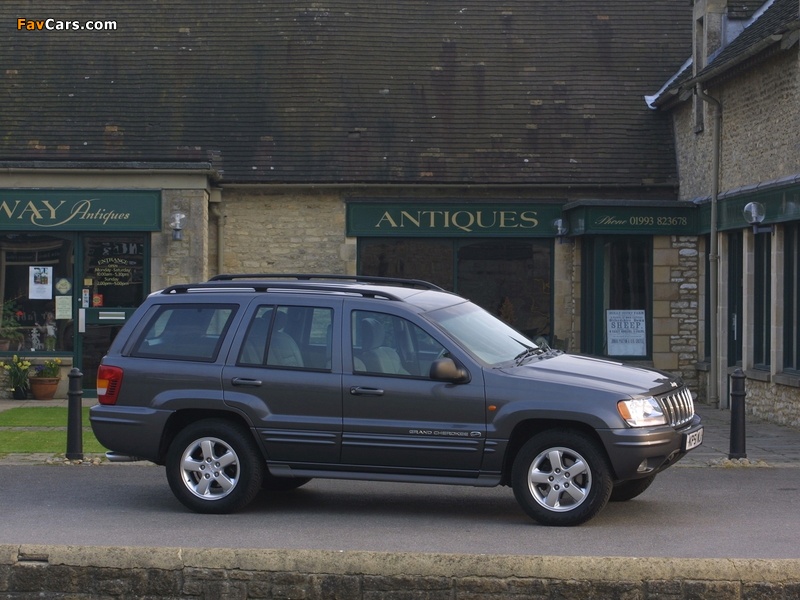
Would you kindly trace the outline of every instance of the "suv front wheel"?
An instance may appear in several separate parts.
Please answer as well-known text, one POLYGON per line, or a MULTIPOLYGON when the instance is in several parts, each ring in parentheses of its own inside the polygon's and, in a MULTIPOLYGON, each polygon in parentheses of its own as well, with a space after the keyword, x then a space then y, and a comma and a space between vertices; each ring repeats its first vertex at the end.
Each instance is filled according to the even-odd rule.
POLYGON ((192 510, 202 513, 228 513, 241 509, 251 501, 260 490, 264 474, 264 462, 249 431, 233 423, 215 420, 203 420, 189 425, 176 436, 169 448, 166 458, 166 472, 170 487, 179 501, 192 510))
POLYGON ((589 520, 605 506, 612 492, 612 479, 606 458, 594 440, 581 432, 570 430, 548 430, 534 436, 521 448, 514 461, 512 469, 512 485, 516 499, 525 512, 536 521, 544 525, 568 526, 577 525, 589 520))

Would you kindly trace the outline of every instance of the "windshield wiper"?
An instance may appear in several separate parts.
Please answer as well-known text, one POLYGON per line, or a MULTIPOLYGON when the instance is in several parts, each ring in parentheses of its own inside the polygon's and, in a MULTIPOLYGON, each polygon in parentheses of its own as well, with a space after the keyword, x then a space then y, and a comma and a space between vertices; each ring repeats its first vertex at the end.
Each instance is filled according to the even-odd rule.
POLYGON ((546 351, 541 348, 537 347, 528 347, 522 352, 514 357, 514 361, 517 366, 523 363, 524 360, 532 356, 544 353, 546 351))

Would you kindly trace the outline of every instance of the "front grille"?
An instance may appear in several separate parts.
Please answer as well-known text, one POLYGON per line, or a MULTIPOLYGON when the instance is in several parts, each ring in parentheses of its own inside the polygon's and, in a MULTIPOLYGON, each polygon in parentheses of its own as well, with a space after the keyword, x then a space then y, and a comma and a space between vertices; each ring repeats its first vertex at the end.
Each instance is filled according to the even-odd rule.
POLYGON ((671 426, 677 428, 682 426, 690 422, 694 415, 694 407, 691 393, 687 387, 681 387, 681 388, 669 393, 658 396, 657 400, 661 406, 664 413, 667 417, 671 426))

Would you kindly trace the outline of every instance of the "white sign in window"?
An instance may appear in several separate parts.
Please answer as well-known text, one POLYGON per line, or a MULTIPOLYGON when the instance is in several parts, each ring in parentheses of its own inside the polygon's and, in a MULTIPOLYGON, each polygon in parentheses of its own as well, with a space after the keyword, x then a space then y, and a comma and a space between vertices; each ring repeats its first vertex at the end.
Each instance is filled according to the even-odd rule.
POLYGON ((29 291, 28 298, 34 300, 50 300, 53 296, 53 267, 45 266, 31 266, 29 269, 29 291))
POLYGON ((608 356, 647 356, 645 310, 607 310, 606 315, 608 356))

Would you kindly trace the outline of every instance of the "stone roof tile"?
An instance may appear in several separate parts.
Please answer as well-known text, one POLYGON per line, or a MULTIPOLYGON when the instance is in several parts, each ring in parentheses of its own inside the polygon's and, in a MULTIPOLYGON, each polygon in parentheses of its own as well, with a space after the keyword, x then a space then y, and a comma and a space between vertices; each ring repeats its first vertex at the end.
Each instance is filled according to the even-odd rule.
POLYGON ((21 0, 0 4, 0 23, 17 24, 17 19, 114 20, 115 31, 8 30, 0 41, 3 70, 0 77, 0 160, 143 161, 150 162, 201 159, 217 151, 225 182, 327 182, 639 185, 644 183, 675 184, 676 175, 668 117, 647 109, 641 98, 672 74, 691 49, 691 7, 683 0, 529 1, 427 0, 336 0, 308 3, 259 0, 190 0, 106 1, 21 0))

